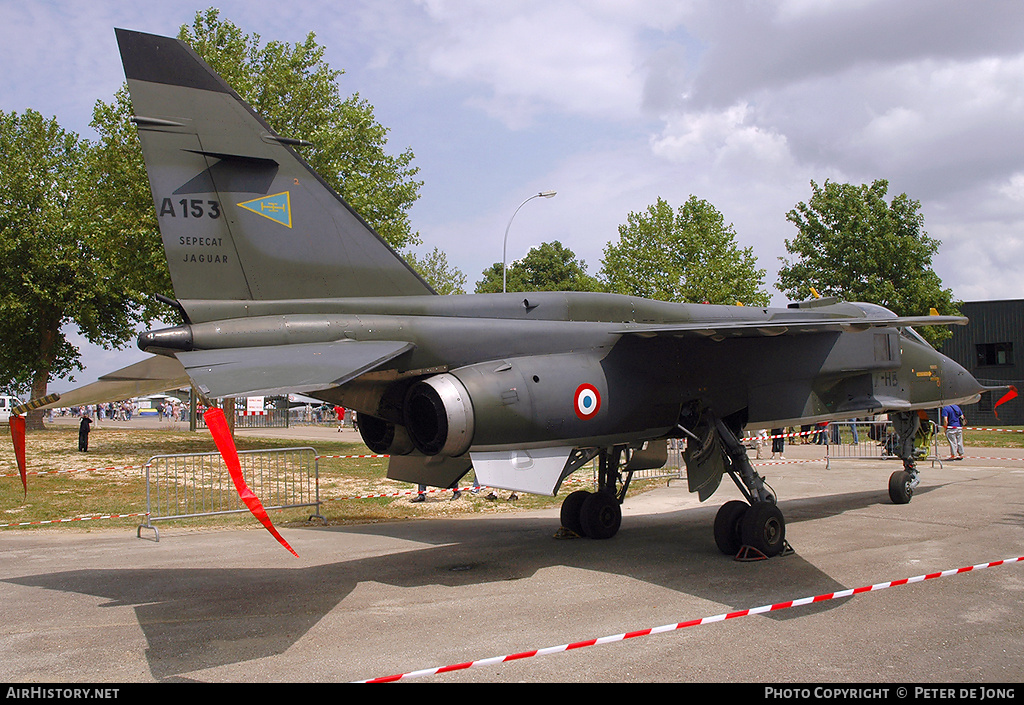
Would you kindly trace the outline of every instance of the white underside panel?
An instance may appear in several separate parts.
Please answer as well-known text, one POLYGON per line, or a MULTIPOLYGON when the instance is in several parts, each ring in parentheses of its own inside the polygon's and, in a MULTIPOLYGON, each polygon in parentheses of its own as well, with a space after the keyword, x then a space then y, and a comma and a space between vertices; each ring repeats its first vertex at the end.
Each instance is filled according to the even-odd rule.
POLYGON ((480 484, 491 487, 535 494, 553 496, 557 491, 560 484, 561 475, 573 447, 524 449, 484 452, 470 452, 475 473, 480 484))

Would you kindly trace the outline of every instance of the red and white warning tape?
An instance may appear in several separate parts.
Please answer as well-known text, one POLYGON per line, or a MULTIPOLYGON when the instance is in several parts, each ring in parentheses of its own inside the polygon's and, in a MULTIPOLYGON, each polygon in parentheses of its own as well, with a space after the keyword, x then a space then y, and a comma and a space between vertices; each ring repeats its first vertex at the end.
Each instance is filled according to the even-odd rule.
POLYGON ((83 521, 98 519, 105 519, 126 518, 144 516, 149 516, 147 512, 140 513, 120 514, 98 515, 60 519, 48 520, 43 520, 27 522, 0 524, 0 528, 8 528, 13 527, 65 523, 83 521))
MULTIPOLYGON (((137 469, 144 469, 146 465, 128 465, 126 466, 114 466, 78 469, 44 471, 28 472, 27 475, 34 476, 41 476, 53 474, 68 474, 86 472, 111 471, 137 469)), ((377 455, 370 454, 366 455, 317 455, 315 459, 355 459, 378 458, 389 458, 389 455, 377 455)), ((7 473, 0 476, 1 477, 19 477, 19 473, 7 473)))
MULTIPOLYGON (((89 472, 111 471, 139 469, 144 469, 146 465, 128 465, 126 466, 113 466, 89 468, 45 471, 28 472, 27 475, 32 476, 40 476, 56 474, 67 474, 89 472)), ((389 458, 389 455, 318 455, 315 459, 354 459, 377 458, 389 458)), ((20 477, 19 473, 8 473, 6 474, 0 474, 0 477, 20 477)))
MULTIPOLYGON (((70 474, 84 472, 93 472, 138 469, 144 469, 146 465, 129 465, 127 466, 115 466, 91 468, 63 470, 43 471, 27 472, 26 476, 42 476, 54 474, 70 474)), ((20 477, 19 473, 3 474, 0 477, 20 477)))
MULTIPOLYGON (((989 460, 1012 461, 1021 462, 1023 459, 1019 457, 1014 458, 1012 457, 1003 457, 981 456, 964 456, 964 460, 989 460)), ((940 458, 940 459, 948 462, 948 458, 944 459, 940 458)))
POLYGON ((806 431, 787 433, 772 435, 753 435, 742 438, 743 441, 760 440, 765 441, 770 440, 812 436, 819 433, 825 433, 824 429, 819 428, 806 431))
POLYGON ((1005 429, 993 428, 971 427, 963 427, 964 430, 984 431, 995 432, 1018 433, 1024 433, 1024 429, 1005 429))
POLYGON ((758 462, 752 463, 752 466, 757 467, 763 467, 779 465, 817 463, 826 461, 828 459, 823 457, 823 458, 800 460, 786 460, 762 462, 758 462))
POLYGON ((569 651, 592 646, 623 641, 629 639, 674 631, 681 629, 821 602, 855 596, 888 588, 1024 561, 1023 557, 1007 559, 867 586, 809 597, 672 624, 551 647, 446 666, 426 669, 390 676, 370 679, 358 682, 371 683, 393 682, 486 666, 569 651))
POLYGON ((470 491, 473 487, 466 487, 462 488, 429 488, 421 493, 417 490, 404 490, 386 493, 375 493, 360 495, 351 495, 347 496, 326 498, 322 500, 323 502, 335 501, 394 497, 407 496, 418 494, 427 494, 458 491, 459 492, 470 491))

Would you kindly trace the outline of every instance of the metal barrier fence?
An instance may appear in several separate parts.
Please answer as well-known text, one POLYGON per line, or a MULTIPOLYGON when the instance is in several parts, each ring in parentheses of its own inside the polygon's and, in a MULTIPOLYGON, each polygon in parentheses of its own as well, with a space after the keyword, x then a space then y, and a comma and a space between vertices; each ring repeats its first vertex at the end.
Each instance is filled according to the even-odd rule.
MULTIPOLYGON (((289 415, 287 410, 269 409, 261 412, 247 412, 243 410, 235 410, 235 428, 289 428, 289 415)), ((202 414, 197 414, 196 420, 197 428, 205 428, 205 420, 202 414)))
MULTIPOLYGON (((136 530, 139 537, 144 529, 152 529, 159 541, 159 532, 152 522, 213 515, 248 512, 237 491, 219 453, 218 452, 153 456, 145 466, 147 521, 136 530)), ((310 517, 324 519, 320 514, 318 456, 312 447, 246 451, 238 452, 244 479, 268 511, 292 508, 315 507, 317 512, 310 517)))
POLYGON ((664 467, 656 469, 649 469, 633 471, 633 480, 656 479, 665 479, 669 482, 674 479, 683 479, 685 476, 685 465, 682 461, 682 451, 678 449, 674 450, 670 448, 668 452, 668 461, 664 467))
MULTIPOLYGON (((668 459, 665 467, 661 469, 660 474, 656 477, 666 477, 669 484, 674 479, 684 479, 686 475, 686 470, 683 455, 686 444, 686 439, 669 439, 668 444, 668 459)), ((639 473, 637 474, 645 479, 650 479, 639 473)), ((646 472, 659 472, 659 471, 643 471, 646 472)))
MULTIPOLYGON (((785 445, 807 444, 824 446, 824 459, 828 470, 832 461, 849 459, 876 460, 899 460, 895 434, 890 421, 852 421, 833 422, 805 431, 784 432, 785 445)), ((929 420, 930 433, 918 444, 918 460, 941 465, 940 445, 944 440, 941 427, 929 420)), ((684 439, 671 439, 669 443, 667 466, 659 471, 653 471, 657 477, 666 476, 681 478, 685 475, 685 464, 683 460, 684 439), (674 467, 676 475, 670 474, 674 467)), ((757 459, 770 452, 772 445, 772 435, 747 435, 742 440, 749 450, 758 451, 757 459)))
MULTIPOLYGON (((832 461, 850 459, 899 460, 896 436, 890 421, 848 421, 830 423, 822 430, 816 432, 813 442, 826 446, 825 457, 827 470, 832 461)), ((941 468, 942 463, 939 453, 941 430, 933 421, 927 421, 927 433, 919 436, 914 448, 918 460, 931 462, 933 467, 937 462, 941 468)))

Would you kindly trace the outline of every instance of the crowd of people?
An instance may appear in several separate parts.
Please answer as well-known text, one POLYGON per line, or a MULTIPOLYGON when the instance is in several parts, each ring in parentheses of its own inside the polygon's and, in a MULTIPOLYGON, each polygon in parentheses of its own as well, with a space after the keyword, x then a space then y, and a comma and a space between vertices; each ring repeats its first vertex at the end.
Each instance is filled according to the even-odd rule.
MULTIPOLYGON (((161 421, 173 422, 187 420, 189 415, 188 403, 171 398, 151 400, 140 405, 139 400, 128 400, 101 404, 52 409, 46 411, 46 419, 51 421, 59 417, 68 417, 77 418, 87 415, 94 424, 106 420, 130 421, 141 416, 154 417, 161 421)), ((290 411, 292 423, 327 424, 337 424, 338 428, 357 428, 356 414, 353 410, 324 403, 293 407, 290 411)), ((275 411, 276 407, 272 402, 268 402, 265 411, 275 411)), ((200 405, 197 411, 201 417, 205 407, 200 405)))
POLYGON ((142 407, 137 400, 127 400, 94 405, 74 406, 66 408, 51 409, 46 412, 46 417, 49 421, 59 417, 79 417, 88 416, 94 424, 105 420, 130 421, 144 413, 151 412, 161 421, 179 421, 188 417, 188 405, 177 400, 167 399, 156 401, 153 406, 142 407))

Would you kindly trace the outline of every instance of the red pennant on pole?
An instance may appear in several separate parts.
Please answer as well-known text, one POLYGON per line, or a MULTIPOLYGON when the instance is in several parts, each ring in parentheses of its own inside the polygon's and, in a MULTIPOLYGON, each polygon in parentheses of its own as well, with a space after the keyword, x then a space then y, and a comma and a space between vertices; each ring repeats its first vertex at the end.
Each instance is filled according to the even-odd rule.
POLYGON ((1009 391, 994 404, 993 411, 998 420, 998 414, 995 410, 1002 404, 1011 400, 1018 396, 1018 391, 1015 386, 1011 385, 1009 387, 1009 391))
POLYGON ((226 465, 240 497, 250 511, 279 542, 289 551, 298 558, 298 555, 274 527, 261 502, 245 483, 241 470, 239 458, 223 412, 220 408, 213 408, 204 413, 204 420, 226 465))
POLYGON ((10 430, 17 463, 22 481, 25 494, 27 498, 26 430, 26 422, 24 416, 16 416, 12 415, 9 420, 10 430))

